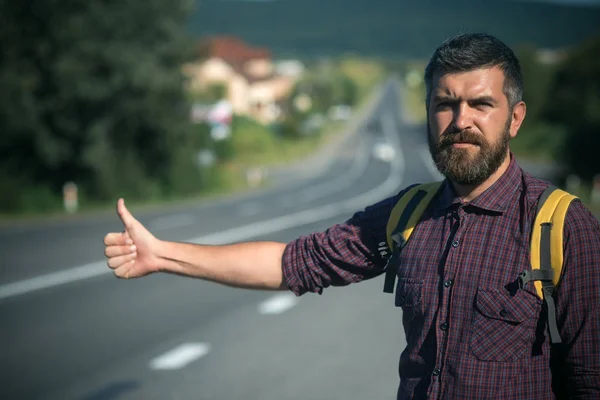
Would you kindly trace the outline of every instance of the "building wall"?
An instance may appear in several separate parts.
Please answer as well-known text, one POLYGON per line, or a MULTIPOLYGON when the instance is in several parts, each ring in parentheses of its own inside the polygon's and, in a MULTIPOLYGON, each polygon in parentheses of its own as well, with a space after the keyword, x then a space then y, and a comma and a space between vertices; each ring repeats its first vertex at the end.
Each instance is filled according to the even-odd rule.
POLYGON ((230 79, 228 87, 228 99, 232 105, 233 109, 236 114, 246 115, 249 111, 249 86, 248 82, 245 78, 241 76, 236 74, 230 79))
POLYGON ((272 74, 274 70, 273 64, 270 60, 266 59, 257 59, 253 60, 250 60, 244 64, 244 72, 249 75, 256 78, 260 78, 268 76, 272 74))
MULTIPOLYGON (((247 115, 264 123, 271 123, 278 114, 278 108, 276 102, 288 96, 297 78, 289 76, 276 76, 270 79, 262 80, 250 83, 246 77, 238 73, 234 68, 224 61, 218 58, 211 58, 202 62, 191 63, 184 66, 184 73, 189 77, 188 88, 192 90, 202 90, 208 85, 216 83, 223 83, 227 89, 227 99, 231 104, 235 114, 247 115)), ((274 69, 273 65, 269 59, 256 59, 246 63, 244 72, 256 78, 272 75, 274 69)))

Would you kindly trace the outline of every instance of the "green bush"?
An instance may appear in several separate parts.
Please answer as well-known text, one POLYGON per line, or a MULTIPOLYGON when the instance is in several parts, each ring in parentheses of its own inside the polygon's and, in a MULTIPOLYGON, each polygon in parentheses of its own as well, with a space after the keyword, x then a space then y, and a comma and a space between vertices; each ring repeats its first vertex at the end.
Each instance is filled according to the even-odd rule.
POLYGON ((259 165, 269 161, 267 157, 277 152, 278 140, 271 130, 265 126, 249 118, 243 117, 235 117, 233 123, 232 135, 231 139, 232 151, 235 156, 236 163, 259 165))
POLYGON ((191 54, 192 42, 185 30, 185 22, 194 5, 185 0, 166 3, 156 0, 148 0, 141 8, 139 2, 128 0, 116 2, 45 2, 25 0, 14 2, 2 2, 0 41, 4 44, 0 67, 0 170, 10 174, 18 171, 19 180, 3 179, 0 187, 10 193, 18 193, 19 204, 12 200, 0 201, 0 212, 47 209, 52 207, 52 198, 61 198, 62 185, 67 181, 75 181, 91 201, 107 201, 121 194, 140 199, 154 199, 180 187, 170 182, 171 177, 180 175, 175 172, 179 150, 187 146, 188 106, 183 92, 184 80, 181 67, 191 54))
POLYGON ((551 88, 552 98, 545 110, 545 115, 548 120, 568 127, 569 134, 565 142, 565 150, 562 158, 571 172, 576 174, 585 180, 590 181, 596 174, 600 174, 600 162, 598 162, 598 154, 600 147, 600 36, 587 41, 576 48, 572 49, 558 70, 554 84, 551 88))
POLYGON ((546 161, 555 161, 564 157, 565 148, 564 144, 568 134, 568 129, 561 125, 544 122, 523 124, 516 138, 513 139, 510 144, 511 149, 515 154, 532 159, 536 159, 546 161))

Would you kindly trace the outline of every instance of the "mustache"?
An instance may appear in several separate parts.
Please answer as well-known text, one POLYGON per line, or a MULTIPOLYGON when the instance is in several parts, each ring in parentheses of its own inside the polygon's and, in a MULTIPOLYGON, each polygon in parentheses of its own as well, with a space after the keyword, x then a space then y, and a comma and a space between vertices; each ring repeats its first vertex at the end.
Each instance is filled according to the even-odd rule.
POLYGON ((442 135, 439 140, 438 145, 441 149, 452 145, 456 143, 468 143, 477 145, 481 146, 484 145, 484 142, 480 135, 472 131, 468 130, 462 130, 442 135))

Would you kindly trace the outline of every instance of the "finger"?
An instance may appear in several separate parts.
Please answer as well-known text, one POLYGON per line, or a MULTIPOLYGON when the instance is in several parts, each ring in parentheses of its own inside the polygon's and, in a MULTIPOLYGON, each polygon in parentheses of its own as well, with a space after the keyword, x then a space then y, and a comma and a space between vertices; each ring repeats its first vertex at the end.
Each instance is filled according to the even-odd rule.
POLYGON ((127 229, 131 228, 133 224, 136 220, 126 207, 125 204, 124 199, 120 198, 117 203, 117 212, 123 224, 127 229))
POLYGON ((122 235, 125 239, 125 243, 128 245, 129 245, 133 244, 133 240, 132 240, 130 235, 128 231, 126 230, 121 233, 122 235))
POLYGON ((129 238, 125 236, 121 233, 109 233, 104 237, 104 242, 105 246, 111 246, 115 245, 119 246, 123 245, 132 244, 133 242, 129 238))
POLYGON ((115 269, 114 270, 114 274, 119 278, 121 278, 128 279, 135 263, 135 259, 130 261, 124 264, 115 269))
POLYGON ((113 269, 117 268, 125 264, 135 260, 137 253, 132 253, 132 254, 114 257, 109 258, 107 262, 108 266, 113 269))
POLYGON ((126 255, 129 255, 136 252, 136 246, 134 245, 128 245, 124 246, 107 246, 105 249, 105 256, 109 258, 126 255))

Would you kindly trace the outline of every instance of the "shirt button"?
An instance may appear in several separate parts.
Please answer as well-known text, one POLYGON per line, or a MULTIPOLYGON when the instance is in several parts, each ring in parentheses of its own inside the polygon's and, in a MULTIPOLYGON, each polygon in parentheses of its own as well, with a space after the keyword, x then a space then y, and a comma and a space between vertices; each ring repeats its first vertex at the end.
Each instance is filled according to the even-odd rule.
POLYGON ((441 370, 438 368, 436 368, 432 371, 432 375, 435 376, 439 376, 441 374, 441 370))
POLYGON ((449 279, 444 282, 444 286, 447 288, 451 287, 453 284, 453 279, 449 279))
POLYGON ((455 240, 452 242, 452 246, 456 248, 457 247, 459 246, 459 240, 455 240))
POLYGON ((447 330, 449 326, 448 323, 445 322, 440 325, 440 328, 442 331, 446 331, 447 330))

